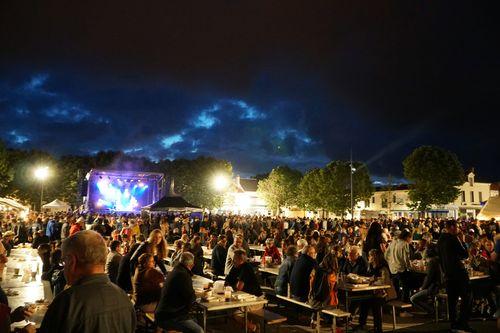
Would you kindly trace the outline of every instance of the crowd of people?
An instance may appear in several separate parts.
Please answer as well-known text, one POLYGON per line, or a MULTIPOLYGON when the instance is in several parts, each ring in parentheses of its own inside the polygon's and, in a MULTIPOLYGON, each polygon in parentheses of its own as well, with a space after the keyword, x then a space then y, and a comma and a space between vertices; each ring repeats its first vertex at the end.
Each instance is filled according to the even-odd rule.
MULTIPOLYGON (((434 314, 433 298, 441 290, 447 290, 451 329, 472 331, 468 323, 475 306, 480 304, 484 316, 496 316, 500 279, 500 223, 491 221, 414 218, 356 220, 293 218, 262 216, 216 215, 156 215, 152 216, 105 214, 35 214, 25 219, 19 219, 14 215, 0 215, 0 278, 12 247, 25 242, 37 250, 43 263, 42 280, 49 281, 55 296, 40 327, 39 332, 133 332, 137 324, 137 311, 155 313, 156 323, 161 328, 192 332, 204 331, 189 315, 196 298, 191 280, 192 275, 209 276, 213 279, 224 278, 227 286, 264 298, 261 286, 264 282, 273 283, 275 294, 290 297, 315 307, 336 306, 346 301, 337 287, 353 274, 370 278, 371 283, 388 287, 349 303, 349 312, 360 314, 356 330, 366 330, 368 312, 372 313, 375 332, 382 332, 382 309, 387 301, 397 299, 414 304, 414 308, 428 315, 434 314), (270 265, 279 267, 277 277, 260 276, 256 267, 270 265), (469 277, 472 272, 481 272, 490 276, 477 285, 471 284, 469 277), (253 258, 252 243, 262 246, 259 262, 247 258, 253 258), (211 251, 211 261, 204 260, 204 249, 211 251), (424 268, 416 269, 415 260, 423 264, 424 268), (459 313, 455 310, 460 297, 459 313), (169 272, 167 260, 173 269, 169 272)), ((11 322, 31 314, 17 308, 10 316, 11 322)), ((0 303, 8 307, 8 303, 0 288, 0 303)), ((257 330, 257 325, 249 320, 249 330, 257 330)), ((414 316, 414 312, 402 312, 400 316, 414 316)))

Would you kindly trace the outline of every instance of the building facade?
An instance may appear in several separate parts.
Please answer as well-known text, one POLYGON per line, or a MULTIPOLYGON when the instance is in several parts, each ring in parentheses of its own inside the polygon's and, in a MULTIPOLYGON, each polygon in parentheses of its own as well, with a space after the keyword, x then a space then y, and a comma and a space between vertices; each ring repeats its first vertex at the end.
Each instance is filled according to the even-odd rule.
MULTIPOLYGON (((467 181, 459 187, 460 193, 454 202, 440 206, 433 206, 427 214, 432 217, 447 217, 451 218, 466 217, 475 218, 487 200, 491 197, 499 195, 498 188, 490 183, 476 181, 474 172, 472 170, 467 177, 467 181)), ((363 203, 364 209, 360 210, 358 214, 362 217, 385 216, 394 218, 405 217, 414 217, 418 216, 418 212, 409 207, 410 201, 408 195, 409 189, 409 185, 401 185, 394 187, 377 188, 371 198, 369 203, 363 203)))

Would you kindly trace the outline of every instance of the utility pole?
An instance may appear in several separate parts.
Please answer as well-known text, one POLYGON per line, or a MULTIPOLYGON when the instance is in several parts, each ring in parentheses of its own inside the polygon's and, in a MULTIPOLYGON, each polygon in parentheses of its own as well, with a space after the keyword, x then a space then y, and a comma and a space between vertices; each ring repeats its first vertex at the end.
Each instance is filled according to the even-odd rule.
POLYGON ((351 221, 354 221, 354 209, 353 190, 353 174, 355 170, 353 167, 352 153, 352 149, 351 147, 350 154, 350 190, 351 208, 351 221))

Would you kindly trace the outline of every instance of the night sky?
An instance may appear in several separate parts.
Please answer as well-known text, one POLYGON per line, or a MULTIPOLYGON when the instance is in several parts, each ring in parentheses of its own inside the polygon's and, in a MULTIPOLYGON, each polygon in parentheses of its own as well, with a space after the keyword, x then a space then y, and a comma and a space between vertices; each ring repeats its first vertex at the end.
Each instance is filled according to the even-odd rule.
POLYGON ((499 181, 500 149, 498 145, 500 100, 499 1, 462 4, 431 1, 268 1, 119 1, 109 4, 98 2, 1 1, 0 9, 0 136, 10 147, 43 149, 57 154, 86 154, 104 150, 122 150, 130 154, 158 159, 208 155, 232 161, 235 172, 245 175, 267 172, 274 166, 285 164, 304 170, 323 165, 333 159, 348 159, 351 146, 355 159, 366 162, 372 174, 381 177, 402 175, 401 160, 417 146, 425 144, 438 145, 456 152, 466 169, 474 166, 479 177, 489 181, 499 181))

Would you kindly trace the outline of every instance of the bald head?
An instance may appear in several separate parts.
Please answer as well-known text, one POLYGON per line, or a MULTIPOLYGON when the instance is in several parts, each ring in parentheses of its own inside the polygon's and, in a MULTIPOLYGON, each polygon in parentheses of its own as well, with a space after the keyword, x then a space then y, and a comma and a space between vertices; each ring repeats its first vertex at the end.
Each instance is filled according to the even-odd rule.
POLYGON ((65 239, 62 244, 62 248, 63 256, 71 255, 75 256, 79 264, 92 266, 105 265, 107 254, 107 248, 104 240, 100 234, 91 230, 85 230, 76 233, 70 237, 65 239))

